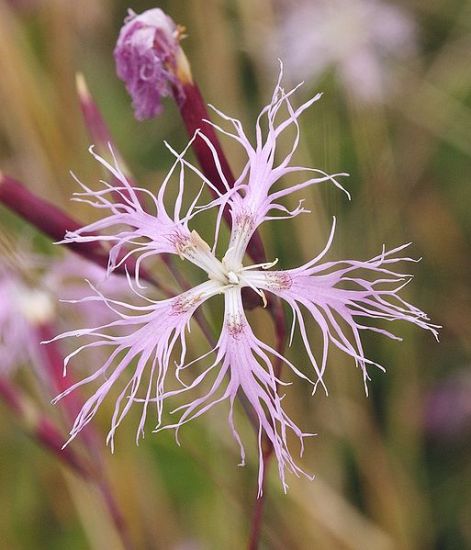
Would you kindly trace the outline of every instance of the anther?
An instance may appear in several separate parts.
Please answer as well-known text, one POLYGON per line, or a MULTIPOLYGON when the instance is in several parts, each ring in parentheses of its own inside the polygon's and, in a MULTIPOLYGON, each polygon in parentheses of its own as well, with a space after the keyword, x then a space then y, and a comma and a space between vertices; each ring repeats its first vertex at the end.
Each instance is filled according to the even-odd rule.
POLYGON ((227 274, 227 279, 230 284, 232 284, 236 285, 240 283, 240 280, 237 274, 232 271, 228 271, 227 274))

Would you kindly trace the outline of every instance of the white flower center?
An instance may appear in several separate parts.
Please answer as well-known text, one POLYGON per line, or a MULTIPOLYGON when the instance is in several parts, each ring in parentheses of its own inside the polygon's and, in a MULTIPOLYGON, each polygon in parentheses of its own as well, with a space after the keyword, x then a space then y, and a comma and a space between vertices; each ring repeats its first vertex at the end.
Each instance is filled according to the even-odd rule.
MULTIPOLYGON (((270 274, 263 272, 274 266, 279 260, 246 266, 242 266, 243 246, 241 249, 239 240, 232 241, 222 261, 218 260, 208 245, 195 230, 190 235, 185 235, 175 242, 175 246, 179 255, 197 265, 207 273, 210 282, 216 283, 219 292, 223 293, 238 288, 249 287, 260 296, 265 308, 267 300, 263 289, 270 289, 267 278, 270 274), (259 267, 263 271, 258 271, 259 267)), ((277 280, 276 274, 271 274, 275 279, 271 284, 275 286, 284 283, 277 280)), ((182 303, 176 303, 177 310, 182 307, 182 303)), ((238 231, 239 236, 245 233, 238 231)))
POLYGON ((228 271, 226 275, 227 277, 228 282, 233 285, 237 285, 240 283, 240 279, 238 275, 233 271, 228 271))

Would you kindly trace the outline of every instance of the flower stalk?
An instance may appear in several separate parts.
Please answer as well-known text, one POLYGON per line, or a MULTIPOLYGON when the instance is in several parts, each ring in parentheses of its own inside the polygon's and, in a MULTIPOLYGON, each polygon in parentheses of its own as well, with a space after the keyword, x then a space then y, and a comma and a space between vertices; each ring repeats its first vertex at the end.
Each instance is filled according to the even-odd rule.
MULTIPOLYGON (((250 527, 248 550, 258 550, 263 522, 263 517, 266 500, 266 480, 270 462, 274 452, 274 448, 270 440, 264 433, 262 455, 261 459, 263 464, 263 475, 260 486, 256 488, 256 493, 254 501, 253 510, 250 527)), ((279 298, 275 297, 270 302, 270 311, 275 328, 276 344, 276 350, 280 356, 275 358, 274 365, 275 378, 280 379, 282 370, 283 362, 281 358, 284 355, 287 341, 286 326, 286 320, 282 304, 279 298)))
MULTIPOLYGON (((193 136, 198 129, 208 139, 204 140, 199 134, 193 142, 192 147, 203 172, 208 179, 213 182, 218 191, 224 192, 224 179, 232 189, 235 183, 235 179, 214 128, 210 122, 210 116, 208 112, 199 87, 188 73, 181 71, 187 78, 181 81, 180 91, 176 86, 172 87, 173 95, 189 137, 193 136), (208 147, 208 140, 214 150, 213 154, 208 147), (215 160, 219 159, 219 167, 215 160)), ((259 233, 257 230, 252 236, 247 248, 247 253, 255 263, 261 263, 266 261, 265 250, 259 233)), ((232 222, 229 210, 225 209, 223 215, 230 228, 232 222)), ((186 60, 185 64, 189 64, 186 60)))

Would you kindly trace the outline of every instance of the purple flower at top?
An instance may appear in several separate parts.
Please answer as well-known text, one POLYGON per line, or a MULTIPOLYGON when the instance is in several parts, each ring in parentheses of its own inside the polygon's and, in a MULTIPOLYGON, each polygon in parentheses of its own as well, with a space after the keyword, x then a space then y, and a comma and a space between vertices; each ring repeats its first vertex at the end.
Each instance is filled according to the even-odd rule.
POLYGON ((131 10, 120 33, 114 52, 118 77, 125 82, 126 88, 132 98, 135 115, 138 120, 148 119, 160 113, 162 109, 161 98, 168 96, 171 92, 171 86, 179 87, 179 82, 175 75, 176 59, 179 48, 179 29, 172 20, 161 9, 155 8, 138 15, 131 10))
MULTIPOLYGON (((287 92, 281 88, 281 74, 270 103, 261 112, 256 122, 254 142, 247 134, 238 120, 219 112, 227 127, 214 126, 218 131, 234 140, 244 149, 247 159, 233 188, 227 185, 210 204, 199 205, 199 193, 188 208, 183 209, 186 171, 195 172, 210 188, 213 184, 181 154, 174 153, 177 159, 156 195, 144 190, 150 196, 153 210, 143 209, 137 194, 116 162, 112 164, 95 155, 120 183, 121 202, 113 202, 112 194, 118 189, 109 185, 95 191, 84 185, 78 199, 88 201, 105 213, 100 220, 66 236, 66 242, 101 241, 111 245, 109 270, 116 268, 120 251, 124 245, 137 257, 137 266, 143 260, 163 253, 177 255, 206 273, 205 281, 173 298, 162 300, 153 300, 141 294, 138 270, 135 279, 129 277, 131 296, 128 302, 113 300, 97 289, 94 297, 115 313, 115 319, 103 325, 68 331, 57 338, 81 336, 85 341, 69 358, 86 351, 101 348, 108 350, 107 360, 92 373, 62 394, 58 399, 80 386, 96 384, 70 432, 73 439, 91 419, 113 388, 117 395, 108 441, 113 449, 115 432, 132 406, 138 406, 141 412, 137 438, 143 436, 150 405, 155 411, 156 431, 174 428, 177 439, 181 427, 223 402, 228 402, 228 419, 231 431, 240 448, 242 465, 245 460, 244 446, 237 428, 234 410, 236 395, 243 394, 251 407, 259 429, 259 491, 263 480, 262 439, 263 433, 273 445, 282 486, 286 489, 285 471, 307 475, 296 463, 288 447, 288 432, 294 434, 302 448, 306 433, 287 415, 279 388, 289 384, 277 377, 272 362, 274 358, 280 358, 292 374, 301 378, 315 389, 320 383, 325 389, 324 376, 329 350, 334 347, 349 355, 361 371, 366 385, 370 366, 382 367, 366 356, 361 337, 363 332, 372 331, 394 339, 400 339, 377 323, 403 320, 430 331, 437 337, 437 327, 429 323, 427 315, 400 297, 400 291, 411 279, 410 275, 397 271, 399 265, 416 261, 402 254, 407 244, 389 251, 385 249, 369 260, 324 261, 334 236, 335 221, 325 249, 313 259, 297 269, 273 270, 276 261, 258 265, 245 265, 247 246, 255 230, 267 221, 293 218, 305 211, 301 203, 292 211, 282 202, 286 196, 322 182, 328 182, 345 191, 337 178, 347 174, 328 174, 321 170, 293 164, 292 159, 300 138, 298 117, 319 98, 320 94, 296 109, 292 103, 293 90, 287 92), (257 336, 252 329, 243 306, 241 290, 250 287, 266 301, 266 292, 284 299, 293 311, 293 331, 297 325, 312 368, 302 371, 257 336), (187 335, 192 316, 200 305, 219 295, 224 297, 224 314, 215 347, 199 358, 187 358, 187 335), (191 226, 194 217, 211 208, 218 210, 214 242, 211 247, 191 226), (228 207, 233 218, 229 245, 222 256, 217 252, 222 211, 228 207), (317 323, 323 338, 322 350, 312 350, 306 317, 317 323), (178 181, 177 199, 171 209, 166 205, 165 192, 172 177, 178 181), (289 129, 294 133, 292 145, 280 158, 278 138, 289 129), (170 424, 165 413, 167 403, 176 398, 185 403, 172 411, 180 416, 170 424), (281 182, 286 174, 299 175, 299 183, 286 187, 281 182), (195 362, 202 366, 187 383, 185 374, 194 369, 195 362), (172 359, 178 350, 176 362, 172 359)), ((214 157, 216 166, 221 167, 211 142, 201 133, 214 157)))

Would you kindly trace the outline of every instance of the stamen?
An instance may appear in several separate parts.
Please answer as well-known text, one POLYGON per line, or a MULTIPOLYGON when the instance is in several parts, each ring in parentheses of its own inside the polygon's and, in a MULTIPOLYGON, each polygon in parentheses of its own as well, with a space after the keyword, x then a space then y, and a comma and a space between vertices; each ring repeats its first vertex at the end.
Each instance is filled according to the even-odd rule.
POLYGON ((238 276, 235 272, 231 271, 230 270, 227 274, 227 278, 229 282, 230 283, 236 285, 240 283, 240 280, 238 276))
POLYGON ((269 269, 276 265, 280 259, 276 258, 275 259, 275 260, 271 262, 268 262, 250 265, 242 268, 241 267, 240 271, 245 271, 252 270, 256 269, 260 267, 265 270, 269 269))
POLYGON ((249 285, 252 290, 261 297, 263 304, 263 308, 266 308, 268 303, 267 300, 265 293, 263 290, 258 288, 251 285, 249 285))

